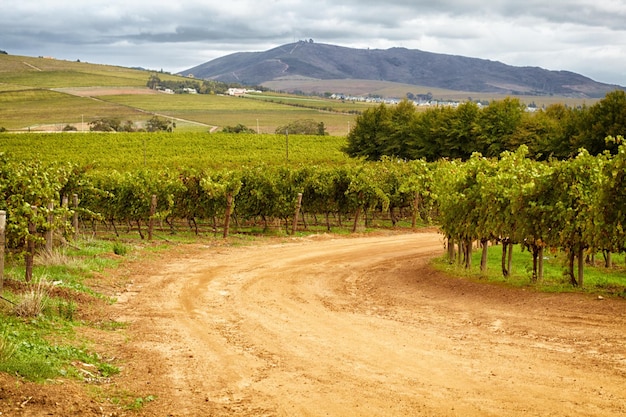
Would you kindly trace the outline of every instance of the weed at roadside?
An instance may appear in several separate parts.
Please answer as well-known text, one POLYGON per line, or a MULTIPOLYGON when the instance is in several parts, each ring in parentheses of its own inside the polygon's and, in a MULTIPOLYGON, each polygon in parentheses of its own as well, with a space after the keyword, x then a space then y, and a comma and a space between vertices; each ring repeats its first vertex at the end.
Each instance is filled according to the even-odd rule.
POLYGON ((36 317, 40 315, 46 307, 49 299, 49 291, 51 284, 45 276, 42 276, 32 285, 30 290, 26 292, 13 308, 13 313, 18 317, 36 317))
POLYGON ((5 362, 9 361, 14 354, 16 350, 15 346, 8 338, 4 331, 0 335, 0 362, 5 362))

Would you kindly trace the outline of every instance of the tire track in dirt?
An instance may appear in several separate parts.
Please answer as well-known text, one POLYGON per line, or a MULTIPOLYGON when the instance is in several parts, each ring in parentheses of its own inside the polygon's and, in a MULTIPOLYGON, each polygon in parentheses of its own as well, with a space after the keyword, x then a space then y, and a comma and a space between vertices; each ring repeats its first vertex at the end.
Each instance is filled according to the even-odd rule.
POLYGON ((542 294, 446 277, 427 268, 427 260, 443 251, 442 236, 432 233, 409 234, 346 238, 312 237, 282 243, 234 248, 195 247, 182 256, 157 260, 146 270, 134 271, 132 295, 114 306, 119 319, 131 321, 129 349, 134 360, 123 370, 122 383, 157 396, 157 400, 143 408, 143 415, 201 416, 375 416, 465 416, 626 415, 626 304, 621 300, 598 300, 578 294, 542 294))

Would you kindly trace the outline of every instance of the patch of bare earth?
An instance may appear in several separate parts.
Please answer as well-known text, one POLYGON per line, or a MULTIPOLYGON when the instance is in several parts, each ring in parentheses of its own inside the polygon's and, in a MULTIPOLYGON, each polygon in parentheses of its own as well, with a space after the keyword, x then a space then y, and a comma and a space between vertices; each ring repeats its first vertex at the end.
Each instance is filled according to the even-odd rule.
MULTIPOLYGON (((146 400, 138 412, 107 408, 106 398, 95 402, 76 390, 61 398, 69 405, 86 401, 85 415, 207 416, 626 416, 626 304, 623 300, 603 299, 577 294, 545 294, 449 278, 428 268, 428 260, 443 251, 441 236, 432 232, 343 238, 321 236, 242 247, 185 245, 147 260, 128 264, 107 279, 126 284, 118 290, 118 303, 101 308, 102 320, 125 321, 128 327, 115 331, 85 330, 87 337, 100 338, 103 354, 117 357, 123 372, 101 389, 102 398, 125 392, 146 400)), ((65 415, 34 401, 23 407, 21 415, 65 415)))

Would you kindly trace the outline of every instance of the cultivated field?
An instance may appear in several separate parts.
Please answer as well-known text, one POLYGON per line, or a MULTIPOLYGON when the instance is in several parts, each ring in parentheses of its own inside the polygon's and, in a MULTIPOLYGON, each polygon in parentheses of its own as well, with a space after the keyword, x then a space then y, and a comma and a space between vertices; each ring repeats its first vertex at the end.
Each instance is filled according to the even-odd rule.
MULTIPOLYGON (((10 130, 23 131, 60 131, 67 125, 72 125, 81 130, 88 130, 88 122, 101 118, 115 118, 122 121, 130 120, 140 125, 154 115, 175 119, 178 131, 215 131, 227 126, 242 124, 260 133, 274 133, 275 129, 299 119, 311 119, 325 124, 327 132, 333 135, 345 135, 355 117, 354 113, 365 108, 362 104, 348 104, 330 100, 302 105, 283 95, 282 103, 218 95, 165 94, 147 90, 146 84, 152 72, 109 66, 49 59, 0 55, 0 127, 10 130)), ((184 79, 171 75, 159 73, 159 78, 166 80, 184 79)))

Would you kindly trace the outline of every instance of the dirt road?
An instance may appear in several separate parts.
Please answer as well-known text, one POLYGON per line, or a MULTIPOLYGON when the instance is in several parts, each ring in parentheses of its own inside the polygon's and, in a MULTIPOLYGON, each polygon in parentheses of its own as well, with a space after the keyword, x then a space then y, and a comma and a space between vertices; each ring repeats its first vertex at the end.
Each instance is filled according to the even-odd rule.
POLYGON ((129 339, 122 345, 127 359, 119 382, 156 400, 145 404, 141 413, 151 416, 626 416, 626 302, 573 294, 544 294, 447 278, 425 266, 429 258, 443 251, 441 236, 433 233, 408 234, 350 238, 312 237, 285 243, 223 248, 196 247, 173 258, 157 259, 127 271, 133 283, 112 308, 116 319, 132 322, 127 331, 129 339))

